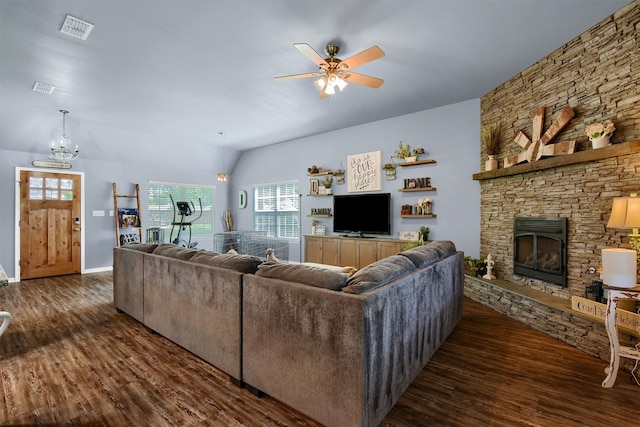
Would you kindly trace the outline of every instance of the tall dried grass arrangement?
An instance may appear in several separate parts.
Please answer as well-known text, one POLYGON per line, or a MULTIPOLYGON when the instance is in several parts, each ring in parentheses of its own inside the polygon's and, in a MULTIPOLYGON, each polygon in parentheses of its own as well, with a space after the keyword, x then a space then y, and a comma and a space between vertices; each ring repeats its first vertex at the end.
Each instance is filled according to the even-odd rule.
POLYGON ((485 147, 486 151, 488 155, 494 155, 498 153, 499 147, 499 136, 501 128, 500 123, 495 123, 481 128, 481 140, 485 147))

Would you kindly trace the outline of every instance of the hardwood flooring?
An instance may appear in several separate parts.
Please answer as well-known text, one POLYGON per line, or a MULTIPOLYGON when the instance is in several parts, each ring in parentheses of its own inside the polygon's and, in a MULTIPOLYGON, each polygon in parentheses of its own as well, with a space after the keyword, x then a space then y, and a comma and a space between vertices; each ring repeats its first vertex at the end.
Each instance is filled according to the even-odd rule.
MULTIPOLYGON (((0 289, 0 310, 10 311, 15 319, 0 340, 0 426, 47 425, 110 426, 318 426, 314 421, 267 396, 260 398, 231 384, 227 376, 161 336, 152 334, 143 326, 125 314, 118 314, 112 305, 111 272, 22 281, 0 289)), ((637 426, 640 422, 640 387, 631 383, 629 373, 621 372, 613 389, 601 388, 606 363, 467 299, 464 317, 459 325, 384 420, 382 426, 637 426)))

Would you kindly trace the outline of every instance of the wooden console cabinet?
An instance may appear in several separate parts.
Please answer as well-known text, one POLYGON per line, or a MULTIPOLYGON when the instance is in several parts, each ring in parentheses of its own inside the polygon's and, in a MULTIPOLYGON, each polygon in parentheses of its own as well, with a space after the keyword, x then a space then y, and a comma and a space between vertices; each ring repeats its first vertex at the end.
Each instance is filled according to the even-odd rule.
POLYGON ((401 252, 405 248, 409 242, 405 240, 381 238, 358 238, 352 237, 330 236, 305 235, 305 261, 310 262, 341 266, 353 266, 359 269, 378 260, 401 252))

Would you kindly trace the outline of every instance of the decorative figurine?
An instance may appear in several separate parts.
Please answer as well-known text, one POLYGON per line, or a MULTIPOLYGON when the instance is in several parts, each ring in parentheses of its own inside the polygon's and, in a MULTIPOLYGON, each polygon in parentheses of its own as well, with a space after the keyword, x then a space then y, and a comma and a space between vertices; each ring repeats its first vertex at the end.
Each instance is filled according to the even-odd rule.
POLYGON ((487 271, 487 273, 483 276, 481 276, 485 279, 492 280, 496 279, 496 275, 493 275, 493 270, 495 263, 491 254, 488 254, 486 260, 485 260, 487 271))

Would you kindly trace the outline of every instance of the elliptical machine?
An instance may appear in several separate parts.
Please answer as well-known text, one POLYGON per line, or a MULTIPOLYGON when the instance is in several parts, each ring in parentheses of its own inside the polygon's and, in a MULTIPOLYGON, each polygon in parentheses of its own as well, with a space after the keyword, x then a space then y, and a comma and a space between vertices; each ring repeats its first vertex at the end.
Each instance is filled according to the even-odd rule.
POLYGON ((182 201, 174 202, 173 198, 169 193, 173 208, 173 216, 172 227, 170 235, 170 241, 179 246, 187 248, 193 248, 197 246, 198 242, 192 242, 191 240, 192 234, 191 227, 202 215, 202 205, 200 197, 199 202, 200 212, 197 218, 190 221, 184 220, 188 217, 195 214, 195 207, 193 202, 186 202, 182 201), (189 233, 188 241, 182 238, 182 232, 188 229, 189 233), (180 220, 176 221, 176 210, 180 213, 180 220), (173 234, 176 228, 177 226, 177 234, 175 239, 173 239, 173 234))

